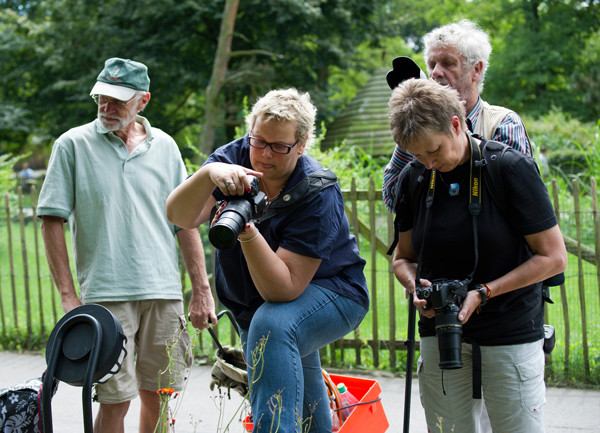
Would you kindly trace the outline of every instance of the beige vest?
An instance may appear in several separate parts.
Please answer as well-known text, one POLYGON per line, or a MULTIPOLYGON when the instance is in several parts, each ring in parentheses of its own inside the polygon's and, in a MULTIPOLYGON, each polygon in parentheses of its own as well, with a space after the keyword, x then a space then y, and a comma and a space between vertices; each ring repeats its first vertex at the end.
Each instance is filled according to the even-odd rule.
POLYGON ((501 106, 491 105, 482 100, 482 108, 476 123, 473 133, 477 134, 485 138, 490 139, 493 137, 494 132, 501 122, 511 110, 501 106))

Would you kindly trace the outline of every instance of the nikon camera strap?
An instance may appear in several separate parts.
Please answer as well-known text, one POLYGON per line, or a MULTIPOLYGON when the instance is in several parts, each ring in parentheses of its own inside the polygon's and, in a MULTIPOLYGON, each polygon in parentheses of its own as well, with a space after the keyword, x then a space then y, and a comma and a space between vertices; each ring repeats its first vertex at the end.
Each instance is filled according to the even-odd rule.
MULTIPOLYGON (((482 168, 487 162, 481 158, 481 150, 473 138, 469 134, 470 150, 471 154, 470 163, 470 176, 469 203, 468 208, 472 218, 475 257, 473 270, 462 283, 466 286, 471 282, 478 265, 478 240, 477 217, 481 212, 482 206, 481 202, 482 182, 482 168)), ((424 246, 425 236, 428 232, 429 218, 431 207, 433 201, 435 190, 436 170, 432 168, 428 191, 425 202, 426 208, 426 212, 423 237, 418 260, 415 281, 415 288, 420 287, 420 276, 424 246)), ((473 398, 477 399, 481 399, 481 359, 480 350, 478 344, 472 340, 468 342, 472 344, 473 350, 473 370, 472 374, 473 386, 473 398)))
MULTIPOLYGON (((480 148, 472 137, 468 136, 470 147, 471 156, 470 161, 470 187, 469 191, 470 195, 468 208, 469 212, 472 216, 472 220, 474 243, 474 251, 475 257, 473 270, 466 280, 471 282, 478 264, 478 240, 477 217, 480 213, 482 208, 481 199, 482 177, 482 168, 485 164, 485 160, 482 160, 480 148)), ((429 228, 429 216, 435 193, 436 175, 437 171, 432 168, 427 195, 425 201, 426 210, 424 230, 417 266, 415 281, 415 286, 419 288, 421 267, 426 234, 429 228)))

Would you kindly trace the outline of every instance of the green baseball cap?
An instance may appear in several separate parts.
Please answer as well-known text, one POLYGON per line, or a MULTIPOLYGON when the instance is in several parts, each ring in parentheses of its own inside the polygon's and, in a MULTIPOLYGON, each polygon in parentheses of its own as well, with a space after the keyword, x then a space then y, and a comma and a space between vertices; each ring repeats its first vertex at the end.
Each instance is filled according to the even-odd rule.
POLYGON ((147 68, 144 64, 129 59, 111 58, 105 61, 104 68, 97 77, 97 81, 89 95, 105 95, 123 101, 130 100, 138 90, 149 92, 150 81, 147 68))

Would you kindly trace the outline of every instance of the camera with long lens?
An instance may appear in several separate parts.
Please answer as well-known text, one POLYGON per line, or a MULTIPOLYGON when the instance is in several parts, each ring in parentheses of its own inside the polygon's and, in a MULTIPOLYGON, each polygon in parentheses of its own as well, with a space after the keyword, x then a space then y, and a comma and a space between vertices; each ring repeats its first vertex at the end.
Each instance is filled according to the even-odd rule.
POLYGON ((427 301, 427 308, 433 308, 435 311, 435 323, 436 333, 438 337, 438 344, 440 359, 439 367, 442 369, 457 369, 463 367, 461 352, 462 330, 462 323, 458 318, 458 314, 461 309, 461 304, 466 296, 468 289, 469 280, 460 281, 456 280, 438 279, 433 281, 431 286, 427 287, 416 287, 416 294, 418 298, 427 301))
POLYGON ((250 191, 228 202, 227 206, 223 209, 217 222, 209 229, 209 240, 214 247, 220 249, 228 249, 232 247, 236 244, 238 235, 242 232, 248 222, 261 216, 265 210, 267 199, 266 195, 259 189, 259 180, 254 176, 249 176, 251 179, 250 191))

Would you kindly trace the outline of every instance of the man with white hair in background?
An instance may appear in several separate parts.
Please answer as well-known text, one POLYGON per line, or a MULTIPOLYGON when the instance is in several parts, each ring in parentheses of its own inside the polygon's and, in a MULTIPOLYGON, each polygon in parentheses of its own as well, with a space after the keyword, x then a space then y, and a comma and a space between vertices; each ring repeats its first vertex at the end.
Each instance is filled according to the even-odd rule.
MULTIPOLYGON (((519 115, 513 111, 503 107, 488 104, 480 96, 483 90, 485 76, 489 63, 489 59, 492 49, 488 35, 472 21, 464 20, 434 29, 424 36, 424 55, 429 78, 439 83, 454 88, 464 102, 467 115, 467 123, 471 131, 487 139, 502 142, 527 155, 532 156, 531 145, 526 130, 519 115)), ((405 165, 412 160, 413 156, 396 146, 392 157, 385 170, 382 191, 385 205, 390 212, 394 212, 397 194, 396 181, 400 172, 405 165)))

